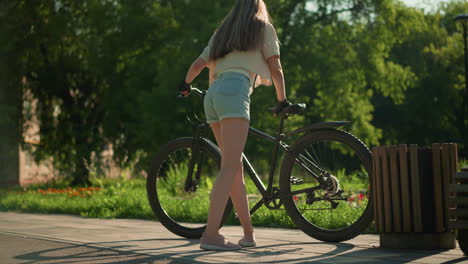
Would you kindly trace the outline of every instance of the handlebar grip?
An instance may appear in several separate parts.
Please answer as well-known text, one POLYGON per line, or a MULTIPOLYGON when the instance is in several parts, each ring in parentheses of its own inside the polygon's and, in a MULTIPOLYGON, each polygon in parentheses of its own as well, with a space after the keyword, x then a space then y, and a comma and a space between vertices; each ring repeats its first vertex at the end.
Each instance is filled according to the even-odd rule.
POLYGON ((206 91, 205 90, 201 90, 197 88, 193 88, 193 86, 190 90, 190 92, 185 96, 179 93, 176 97, 182 99, 186 98, 192 93, 194 93, 198 95, 198 96, 202 96, 203 97, 206 93, 206 91))
POLYGON ((200 96, 204 96, 206 93, 206 91, 202 90, 201 90, 197 88, 192 87, 191 92, 194 92, 200 96))

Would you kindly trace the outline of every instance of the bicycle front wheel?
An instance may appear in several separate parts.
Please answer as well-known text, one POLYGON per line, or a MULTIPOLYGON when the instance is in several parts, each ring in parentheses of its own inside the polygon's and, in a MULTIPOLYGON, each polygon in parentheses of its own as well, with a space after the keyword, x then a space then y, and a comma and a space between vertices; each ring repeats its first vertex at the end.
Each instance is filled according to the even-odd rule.
MULTIPOLYGON (((206 226, 212 186, 220 169, 221 155, 219 150, 214 144, 207 140, 202 138, 199 143, 199 151, 193 151, 193 139, 188 137, 186 138, 179 138, 171 141, 162 147, 153 160, 147 179, 147 194, 152 210, 162 224, 172 232, 180 236, 188 238, 200 238, 206 226)), ((230 199, 227 204, 221 224, 222 225, 232 210, 232 204, 230 199)))
POLYGON ((319 240, 330 242, 338 242, 350 239, 360 234, 371 223, 373 216, 372 201, 370 192, 371 180, 372 160, 370 151, 359 139, 344 131, 332 129, 325 129, 308 133, 299 139, 285 157, 281 169, 280 187, 285 208, 292 220, 303 232, 319 240))

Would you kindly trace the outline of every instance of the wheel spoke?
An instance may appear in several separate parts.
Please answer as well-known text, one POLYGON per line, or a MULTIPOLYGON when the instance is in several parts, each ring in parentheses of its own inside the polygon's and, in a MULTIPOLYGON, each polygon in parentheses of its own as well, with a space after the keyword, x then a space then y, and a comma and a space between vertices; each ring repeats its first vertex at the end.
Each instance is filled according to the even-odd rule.
POLYGON ((302 168, 306 171, 312 176, 317 179, 320 176, 313 172, 312 169, 306 164, 308 164, 313 168, 317 169, 320 173, 322 171, 318 166, 311 161, 306 158, 302 155, 300 155, 297 159, 296 157, 296 161, 298 161, 298 164, 302 166, 302 168))
MULTIPOLYGON (((219 171, 220 159, 221 157, 219 151, 210 145, 203 143, 200 147, 200 152, 197 160, 193 160, 192 145, 192 138, 181 138, 173 141, 162 147, 154 159, 153 164, 147 179, 148 198, 154 213, 161 222, 164 225, 171 231, 182 236, 192 238, 199 238, 203 231, 207 221, 208 209, 205 205, 210 203, 209 196, 212 186, 219 171), (189 189, 185 190, 186 182, 190 176, 191 180, 189 189), (190 161, 194 163, 190 170, 190 161)), ((230 202, 226 208, 226 213, 222 221, 224 222, 226 214, 232 210, 232 205, 230 202)))
POLYGON ((370 184, 369 173, 372 164, 369 150, 358 140, 345 132, 334 130, 325 130, 311 133, 301 138, 291 151, 296 156, 292 159, 288 159, 288 163, 284 165, 288 173, 281 181, 280 188, 289 192, 283 197, 289 197, 284 203, 286 209, 294 222, 305 232, 325 241, 340 240, 336 237, 345 237, 358 234, 364 223, 369 223, 372 219, 372 212, 369 207, 370 201, 368 197, 362 194, 364 189, 370 184), (324 175, 324 172, 333 177, 328 177, 326 181, 322 181, 320 185, 312 186, 313 183, 318 183, 313 176, 324 175), (290 176, 302 179, 301 183, 295 185, 285 178, 290 176))
MULTIPOLYGON (((306 147, 305 151, 308 156, 314 161, 317 166, 320 166, 321 162, 320 164, 319 156, 316 153, 314 149, 312 147, 312 152, 315 154, 313 155, 317 158, 313 158, 311 154, 310 155, 309 150, 308 152, 306 147)), ((309 148, 311 148, 310 146, 309 148)))

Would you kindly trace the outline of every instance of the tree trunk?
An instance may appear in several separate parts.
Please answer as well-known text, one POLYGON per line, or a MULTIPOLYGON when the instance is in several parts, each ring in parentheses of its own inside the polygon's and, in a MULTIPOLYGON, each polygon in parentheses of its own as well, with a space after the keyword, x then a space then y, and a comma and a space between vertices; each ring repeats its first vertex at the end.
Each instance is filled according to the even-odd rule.
POLYGON ((0 30, 0 39, 8 41, 0 46, 0 187, 10 186, 19 184, 19 169, 20 123, 19 121, 21 116, 20 111, 21 100, 20 88, 20 82, 15 82, 12 76, 14 76, 12 66, 16 64, 13 59, 15 51, 13 46, 7 42, 12 40, 11 39, 13 29, 9 20, 8 14, 8 10, 10 10, 8 1, 0 1, 0 22, 3 26, 0 30))
POLYGON ((91 186, 92 184, 89 179, 89 171, 87 167, 85 166, 84 159, 79 159, 79 161, 77 161, 76 168, 73 174, 73 180, 71 184, 73 186, 91 186))

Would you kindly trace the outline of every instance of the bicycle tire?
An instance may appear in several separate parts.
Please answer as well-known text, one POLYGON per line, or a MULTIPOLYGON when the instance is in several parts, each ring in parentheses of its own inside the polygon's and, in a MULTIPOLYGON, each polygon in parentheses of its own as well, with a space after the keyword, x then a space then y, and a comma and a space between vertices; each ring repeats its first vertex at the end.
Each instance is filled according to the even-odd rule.
MULTIPOLYGON (((349 133, 336 129, 323 129, 312 131, 301 137, 291 148, 286 155, 282 163, 280 175, 280 182, 281 198, 285 208, 292 221, 305 233, 312 237, 325 242, 339 242, 351 239, 363 232, 373 220, 373 201, 371 192, 372 168, 372 160, 371 153, 362 141, 349 133), (311 146, 319 145, 319 143, 329 143, 331 147, 324 147, 325 150, 340 152, 342 151, 337 146, 341 148, 348 148, 345 150, 355 153, 348 156, 357 158, 362 162, 361 167, 362 174, 357 175, 368 181, 364 183, 367 195, 359 194, 358 196, 360 200, 351 202, 351 197, 352 193, 348 193, 349 198, 343 197, 345 200, 338 202, 338 206, 334 208, 328 208, 329 216, 321 218, 337 219, 342 220, 342 219, 330 216, 337 208, 341 210, 351 210, 351 212, 358 212, 359 216, 355 216, 355 221, 348 226, 341 226, 334 228, 320 226, 314 222, 325 221, 318 216, 314 216, 320 209, 303 209, 309 200, 306 194, 306 202, 295 195, 290 195, 293 184, 291 176, 293 168, 297 167, 296 160, 300 153, 307 153, 304 155, 309 155, 311 146), (348 209, 354 207, 356 202, 360 202, 361 207, 357 209, 348 209), (303 215, 308 214, 307 218, 303 215), (315 220, 309 220, 315 218, 315 220)), ((339 174, 344 176, 346 181, 350 180, 351 176, 345 175, 348 170, 340 168, 334 168, 334 171, 343 171, 339 174)), ((322 214, 326 214, 326 209, 321 209, 322 214)), ((340 161, 340 163, 346 164, 349 161, 340 161)), ((326 163, 317 158, 319 163, 326 163)), ((316 196, 311 196, 313 200, 316 196)), ((315 149, 313 154, 316 155, 315 149)))
MULTIPOLYGON (((211 190, 206 189, 201 194, 205 201, 200 201, 188 198, 186 199, 177 197, 163 198, 165 190, 161 191, 164 186, 164 181, 168 182, 166 186, 172 188, 174 192, 178 192, 182 195, 189 194, 185 190, 181 191, 181 187, 186 184, 179 179, 176 179, 176 187, 169 181, 174 180, 167 178, 171 176, 171 166, 175 166, 175 168, 180 168, 184 163, 178 161, 174 161, 174 165, 167 160, 173 161, 174 159, 171 155, 177 153, 177 151, 186 150, 191 154, 192 148, 193 138, 189 137, 185 137, 175 139, 162 146, 152 161, 150 171, 147 178, 147 196, 153 212, 159 221, 171 232, 182 237, 193 239, 200 238, 206 227, 206 218, 196 223, 188 223, 178 219, 181 216, 175 217, 176 210, 169 210, 168 207, 181 200, 184 211, 191 210, 190 206, 196 206, 196 203, 205 202, 209 203, 209 194, 211 190), (190 200, 194 202, 190 205, 183 205, 190 200), (197 225, 195 227, 190 225, 197 225)), ((215 178, 219 170, 221 159, 220 149, 210 141, 201 137, 200 146, 200 152, 208 155, 217 165, 216 171, 211 171, 215 178)), ((229 199, 221 223, 220 227, 223 225, 232 210, 232 203, 229 199)), ((205 179, 208 183, 208 179, 202 178, 207 175, 201 174, 200 182, 205 179)), ((172 178, 176 177, 173 172, 172 178)), ((195 190, 200 193, 200 189, 195 190)))

